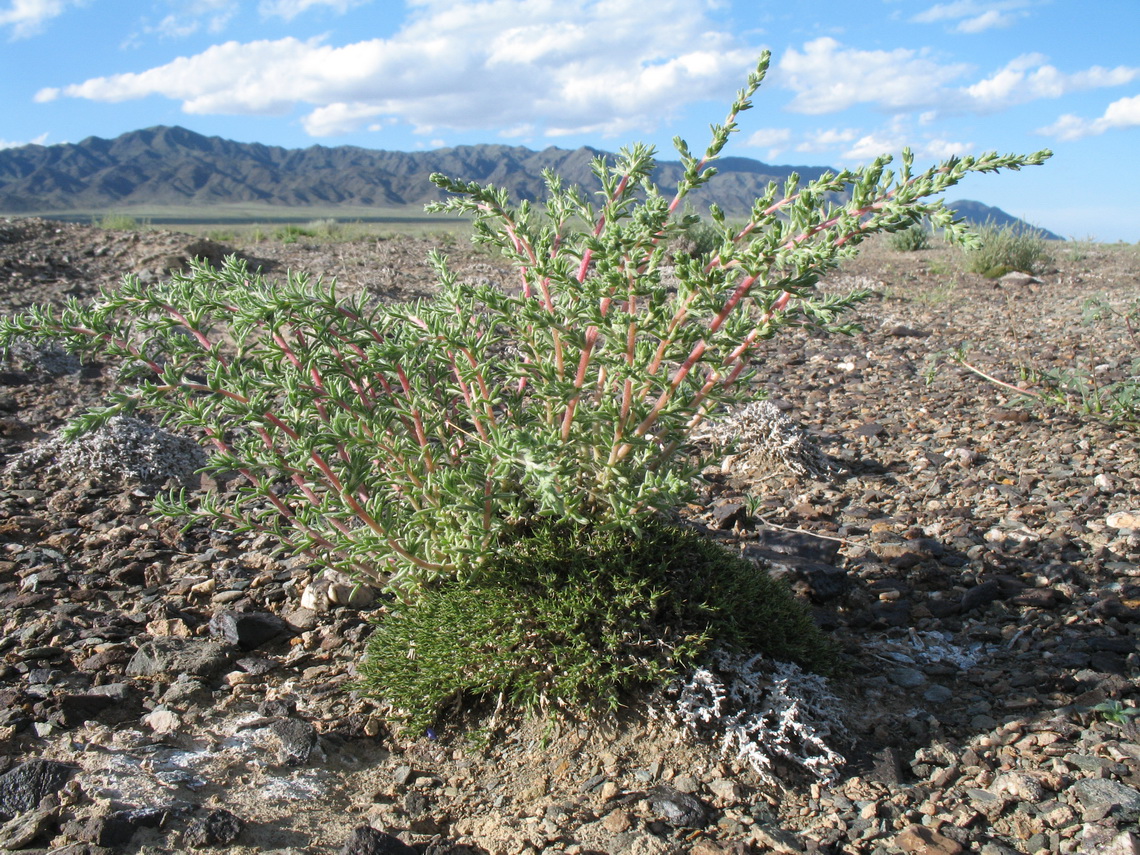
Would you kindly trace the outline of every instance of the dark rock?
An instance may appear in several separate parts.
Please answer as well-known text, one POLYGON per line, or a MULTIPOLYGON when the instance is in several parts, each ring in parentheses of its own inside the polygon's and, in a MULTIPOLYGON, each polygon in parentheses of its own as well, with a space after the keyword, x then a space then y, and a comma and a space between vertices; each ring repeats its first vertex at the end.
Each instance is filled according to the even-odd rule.
POLYGON ((361 826, 353 830, 340 851, 340 855, 416 855, 416 850, 404 843, 396 837, 376 830, 370 826, 361 826))
POLYGON ((279 667, 279 663, 271 659, 256 657, 246 657, 241 659, 237 660, 236 665, 246 672, 255 676, 260 676, 268 673, 279 667))
POLYGON ((128 664, 125 672, 132 677, 147 677, 180 674, 188 674, 206 679, 217 677, 230 666, 232 647, 218 641, 205 639, 188 639, 173 637, 160 637, 141 645, 128 664))
POLYGON ((876 422, 872 421, 863 424, 854 430, 853 434, 858 437, 875 437, 880 435, 885 432, 884 426, 876 422))
POLYGON ((747 557, 757 557, 776 562, 784 561, 807 562, 830 565, 836 564, 841 543, 833 538, 825 538, 800 532, 789 532, 778 529, 761 527, 757 530, 755 547, 750 544, 746 552, 747 557))
POLYGON ((213 809, 193 817, 188 824, 183 837, 184 842, 189 846, 198 848, 210 846, 228 845, 234 842, 241 833, 245 822, 225 809, 213 809))
POLYGON ((43 797, 58 792, 77 769, 73 766, 49 760, 36 759, 27 762, 7 772, 0 776, 0 814, 5 820, 36 808, 43 797))
POLYGON ((67 695, 60 698, 58 720, 60 724, 67 728, 77 727, 87 721, 96 719, 102 712, 119 703, 116 698, 98 694, 82 694, 80 695, 67 695))
POLYGON ((81 839, 99 846, 110 847, 124 846, 128 844, 139 826, 135 819, 130 811, 113 811, 108 813, 95 815, 86 823, 81 834, 81 839))
POLYGON ((277 756, 277 762, 282 765, 295 766, 307 763, 313 750, 318 744, 318 734, 312 723, 296 718, 289 718, 273 722, 268 729, 281 741, 277 756))
POLYGON ((417 819, 422 817, 427 814, 429 806, 428 800, 424 794, 413 790, 406 793, 404 800, 404 808, 406 813, 413 819, 417 819))
POLYGON ((272 699, 265 699, 258 705, 258 714, 265 717, 275 717, 286 718, 296 714, 297 705, 295 700, 288 698, 274 698, 272 699))
POLYGON ((271 640, 289 632, 288 625, 279 616, 265 612, 243 612, 223 611, 214 615, 209 624, 211 634, 222 637, 228 642, 248 651, 257 648, 271 640))
POLYGON ((1100 778, 1088 778, 1078 781, 1073 787, 1073 791, 1081 805, 1086 821, 1098 821, 1111 813, 1126 822, 1135 822, 1140 816, 1140 792, 1136 789, 1113 780, 1100 778))
POLYGON ((740 502, 725 501, 715 506, 712 510, 711 515, 716 528, 724 530, 733 528, 739 522, 743 522, 748 516, 747 510, 744 504, 740 502))
POLYGON ((873 754, 874 764, 868 775, 869 779, 884 784, 897 787, 904 785, 906 776, 903 758, 898 750, 893 747, 887 747, 873 754))
POLYGON ((709 811, 702 801, 691 795, 661 784, 649 791, 648 796, 652 810, 659 814, 664 821, 673 827, 688 828, 702 828, 709 823, 709 811))
POLYGON ((772 566, 772 575, 785 578, 790 584, 797 594, 807 596, 813 603, 820 604, 839 598, 851 588, 851 582, 845 570, 831 565, 809 562, 787 564, 780 561, 773 561, 772 566))
POLYGON ((870 613, 875 622, 883 624, 889 627, 901 627, 908 626, 911 621, 912 604, 906 600, 899 600, 891 602, 875 602, 870 608, 870 613))
POLYGON ((1011 602, 1016 605, 1029 608, 1044 609, 1053 609, 1070 602, 1069 598, 1059 591, 1051 588, 1030 588, 1020 592, 1011 598, 1011 602))
POLYGON ((990 580, 967 590, 962 596, 961 605, 961 611, 965 613, 979 608, 983 608, 1002 598, 1003 593, 1001 584, 994 580, 990 580))

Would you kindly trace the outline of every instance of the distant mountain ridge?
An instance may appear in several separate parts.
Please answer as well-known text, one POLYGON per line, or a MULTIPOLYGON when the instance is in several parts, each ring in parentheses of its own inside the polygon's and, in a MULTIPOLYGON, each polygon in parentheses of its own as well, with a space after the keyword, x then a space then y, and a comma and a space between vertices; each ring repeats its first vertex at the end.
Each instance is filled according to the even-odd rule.
MULTIPOLYGON (((157 126, 106 139, 91 136, 80 142, 48 146, 30 145, 0 150, 0 212, 11 214, 73 210, 107 210, 146 205, 208 206, 229 203, 257 203, 285 207, 377 206, 382 207, 417 206, 440 198, 440 192, 427 178, 434 172, 506 188, 516 200, 542 198, 542 169, 551 168, 569 182, 593 187, 592 160, 605 152, 586 147, 570 150, 552 147, 539 151, 517 146, 483 144, 419 152, 382 151, 349 146, 290 149, 205 136, 180 127, 157 126)), ((770 165, 749 158, 727 157, 717 160, 718 179, 692 197, 698 210, 714 202, 732 216, 744 215, 771 180, 782 182, 794 171, 806 182, 828 171, 820 167, 770 165)), ((661 161, 654 179, 664 188, 675 184, 683 170, 678 161, 661 161)), ((990 220, 1014 219, 1000 210, 972 202, 961 203, 992 212, 990 220)))

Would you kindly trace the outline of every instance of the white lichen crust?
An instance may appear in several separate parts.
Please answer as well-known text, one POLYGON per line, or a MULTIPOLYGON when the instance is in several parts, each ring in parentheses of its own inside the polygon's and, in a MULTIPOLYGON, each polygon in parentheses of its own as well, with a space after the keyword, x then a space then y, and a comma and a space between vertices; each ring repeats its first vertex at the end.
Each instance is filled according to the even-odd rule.
POLYGON ((106 425, 69 442, 59 431, 13 458, 6 468, 7 473, 18 474, 41 470, 114 479, 129 483, 161 485, 171 479, 186 483, 206 464, 206 456, 202 448, 190 438, 178 435, 137 418, 126 416, 115 416, 106 425))
POLYGON ((839 702, 829 690, 823 677, 806 672, 793 663, 776 662, 759 655, 749 657, 717 651, 708 665, 697 669, 666 691, 665 717, 699 739, 721 742, 722 754, 746 761, 765 784, 777 785, 779 765, 796 767, 819 781, 833 782, 846 760, 833 746, 845 735, 839 702))

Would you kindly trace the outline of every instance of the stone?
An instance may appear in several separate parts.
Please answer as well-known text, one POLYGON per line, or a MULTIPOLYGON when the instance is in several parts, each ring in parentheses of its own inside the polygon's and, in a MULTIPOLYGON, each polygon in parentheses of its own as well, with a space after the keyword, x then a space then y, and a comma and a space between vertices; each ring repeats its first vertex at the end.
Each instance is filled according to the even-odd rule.
POLYGON ((905 782, 905 768, 903 759, 900 753, 896 748, 888 746, 873 754, 874 764, 868 775, 868 779, 891 786, 902 786, 905 782))
POLYGON ((1140 510, 1135 511, 1125 511, 1115 512, 1111 514, 1106 518, 1105 522, 1109 527, 1122 530, 1134 530, 1140 528, 1140 510))
POLYGON ((288 626, 283 619, 271 613, 263 612, 243 612, 223 611, 215 614, 209 624, 210 633, 246 651, 253 650, 274 639, 289 632, 288 626))
POLYGON ((708 824, 709 820, 708 810, 702 801, 690 794, 683 793, 667 785, 660 785, 649 791, 648 796, 651 807, 667 824, 679 828, 701 828, 708 824))
POLYGON ((1022 287, 1033 284, 1042 284, 1042 280, 1030 274, 1019 271, 1011 271, 1006 273, 998 280, 1000 284, 1012 287, 1022 287))
POLYGON ((1001 585, 994 579, 969 588, 962 596, 961 603, 961 612, 969 612, 987 606, 1003 597, 1001 585))
POLYGON ((312 724, 299 718, 289 718, 271 723, 269 729, 280 743, 277 755, 278 764, 289 766, 303 765, 308 762, 313 751, 319 745, 319 738, 316 730, 312 724))
POLYGON ((1135 822, 1140 815, 1140 791, 1114 780, 1101 778, 1088 778, 1078 781, 1072 788, 1082 808, 1085 821, 1095 822, 1111 813, 1128 822, 1135 822))
POLYGON ((133 677, 149 677, 186 674, 212 680, 221 675, 229 666, 232 656, 232 647, 219 641, 208 639, 182 639, 174 637, 155 638, 140 646, 127 665, 126 674, 133 677))
POLYGON ((109 847, 118 847, 128 845, 138 827, 138 823, 130 811, 112 811, 105 813, 100 813, 90 818, 82 830, 81 837, 84 841, 100 846, 109 847))
POLYGON ((369 826, 360 826, 353 830, 340 851, 340 855, 416 855, 416 850, 406 844, 397 837, 377 830, 369 826))
POLYGON ((778 827, 767 827, 759 826, 752 829, 752 838, 754 842, 776 853, 786 853, 786 855, 797 855, 805 852, 807 848, 803 839, 794 833, 778 827))
POLYGON ((50 760, 36 759, 27 762, 0 775, 0 818, 6 820, 36 808, 44 796, 58 792, 76 771, 76 767, 50 760))
POLYGON ((941 705, 946 703, 953 699, 955 695, 951 689, 939 684, 933 684, 923 694, 923 699, 929 703, 941 705))
POLYGON ((1018 800, 1032 804, 1038 804, 1045 798, 1046 790, 1040 781, 1031 775, 1019 772, 1009 772, 996 777, 988 789, 996 795, 1008 795, 1018 800))
POLYGON ((892 844, 905 852, 915 855, 960 855, 966 851, 959 843, 929 828, 919 825, 912 825, 897 834, 892 844))
POLYGON ((0 829, 0 850, 18 850, 28 848, 38 839, 46 837, 57 821, 57 811, 53 809, 32 811, 18 816, 7 822, 0 829))
POLYGON ((191 847, 199 848, 228 845, 237 840, 244 826, 244 821, 225 809, 212 809, 194 816, 187 825, 183 838, 184 842, 191 847))
POLYGON ((918 688, 924 685, 928 682, 926 676, 919 670, 913 668, 899 666, 901 667, 892 668, 887 671, 887 676, 892 682, 901 687, 911 689, 918 688))
POLYGON ((116 698, 99 694, 77 694, 62 696, 59 700, 59 723, 68 728, 76 727, 87 721, 96 719, 103 712, 119 703, 116 698))
POLYGON ((1140 837, 1129 831, 1123 831, 1115 837, 1101 849, 1100 855, 1140 855, 1140 837))

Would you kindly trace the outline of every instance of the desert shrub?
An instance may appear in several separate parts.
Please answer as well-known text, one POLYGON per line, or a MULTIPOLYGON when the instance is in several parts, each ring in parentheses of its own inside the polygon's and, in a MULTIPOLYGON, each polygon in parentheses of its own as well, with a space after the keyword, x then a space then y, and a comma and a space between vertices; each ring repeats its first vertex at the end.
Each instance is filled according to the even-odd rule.
POLYGON ((1050 252, 1039 233, 1031 229, 1019 228, 1009 225, 1001 227, 988 223, 978 228, 977 243, 964 248, 966 270, 988 278, 998 278, 1011 271, 1018 271, 1030 274, 1040 273, 1053 260, 1050 252))
POLYGON ((141 223, 133 216, 121 213, 107 213, 94 218, 92 223, 103 230, 125 231, 136 231, 143 227, 141 223))
POLYGON ((888 244, 893 251, 900 252, 912 252, 924 250, 930 247, 930 231, 923 223, 914 223, 909 226, 892 233, 888 237, 888 244))
POLYGON ((359 671, 361 692, 386 702, 416 732, 422 732, 448 702, 469 695, 501 695, 514 708, 570 711, 615 710, 634 686, 666 680, 699 660, 715 641, 717 647, 757 651, 822 672, 834 665, 834 650, 813 623, 808 609, 793 598, 789 589, 753 563, 732 554, 692 530, 651 522, 639 538, 626 532, 552 524, 521 537, 493 559, 477 581, 444 584, 427 590, 413 608, 399 608, 378 623, 359 671))
POLYGON ((287 224, 278 228, 275 232, 275 237, 283 243, 288 244, 295 243, 300 237, 317 237, 317 232, 312 223, 306 226, 302 226, 294 224, 287 224))
POLYGON ((217 269, 198 262, 157 285, 129 276, 90 305, 45 306, 0 323, 0 347, 21 336, 120 364, 123 389, 73 424, 76 436, 140 407, 198 435, 211 451, 206 470, 244 476, 245 487, 223 495, 174 493, 158 501, 158 511, 209 526, 270 533, 287 549, 396 593, 404 604, 382 624, 369 665, 410 686, 438 701, 445 691, 503 691, 526 705, 548 695, 573 703, 594 692, 611 699, 641 655, 618 627, 635 625, 678 649, 648 660, 648 677, 700 652, 704 633, 796 657, 797 643, 812 648, 810 623, 789 611, 781 621, 753 618, 786 602, 753 573, 663 570, 642 556, 618 566, 585 559, 600 537, 630 542, 692 495, 694 433, 710 415, 753 399, 752 366, 766 340, 787 329, 851 332, 843 316, 866 295, 820 293, 815 283, 869 236, 927 220, 961 242, 971 239, 934 197, 969 174, 1041 163, 1049 153, 955 158, 916 174, 909 150, 895 172, 887 155, 860 169, 770 185, 741 227, 730 226, 716 207, 708 213, 720 240, 710 255, 681 257, 668 251, 672 240, 696 221, 678 210, 690 192, 715 177, 715 162, 764 75, 766 54, 701 158, 675 141, 686 172, 670 198, 652 183, 655 150, 639 143, 592 164, 600 188, 593 197, 547 172, 545 203, 512 205, 505 191, 436 175, 431 180, 449 195, 428 210, 471 216, 475 244, 501 252, 515 267, 517 287, 459 282, 440 252, 430 256, 440 282, 439 296, 413 304, 378 306, 297 273, 272 284, 232 257, 217 269), (420 665, 400 678, 396 663, 425 632, 441 652, 433 668, 459 672, 448 685, 417 684, 420 665), (563 567, 508 562, 529 549, 527 537, 546 526, 571 532, 560 551, 580 554, 563 567), (567 665, 575 682, 563 685, 547 672, 548 655, 575 650, 567 665), (529 618, 504 624, 508 608, 529 618), (463 637, 468 614, 483 616, 463 637), (661 284, 667 267, 675 286, 661 284))

